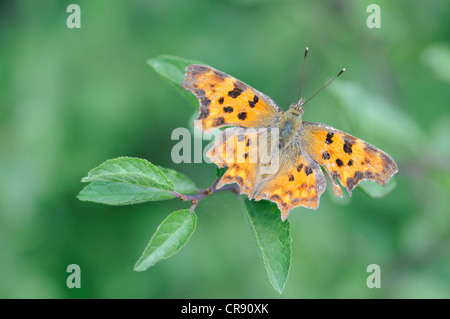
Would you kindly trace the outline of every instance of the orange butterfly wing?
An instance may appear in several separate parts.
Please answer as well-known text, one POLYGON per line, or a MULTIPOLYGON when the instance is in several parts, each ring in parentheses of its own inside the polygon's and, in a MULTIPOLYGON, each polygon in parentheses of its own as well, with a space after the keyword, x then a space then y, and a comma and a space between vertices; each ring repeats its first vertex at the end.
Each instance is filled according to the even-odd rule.
POLYGON ((242 128, 234 128, 226 128, 216 139, 213 147, 207 152, 207 157, 220 167, 228 166, 229 167, 219 182, 216 187, 221 188, 224 184, 237 183, 240 187, 240 192, 246 194, 250 197, 257 179, 259 179, 259 160, 257 144, 258 136, 257 132, 242 128))
POLYGON ((397 166, 393 159, 384 152, 371 145, 364 141, 332 127, 321 123, 312 123, 303 121, 304 141, 308 152, 316 162, 325 168, 333 184, 334 193, 341 198, 342 194, 341 189, 335 180, 337 178, 340 182, 348 191, 351 196, 352 190, 363 180, 371 180, 385 186, 389 180, 398 170, 397 166))
POLYGON ((238 80, 222 72, 208 66, 202 65, 189 65, 186 69, 186 73, 182 88, 186 89, 194 93, 200 102, 199 112, 200 114, 194 125, 203 131, 208 131, 213 128, 217 128, 225 126, 258 127, 270 127, 271 123, 283 112, 269 97, 238 80))
MULTIPOLYGON (((308 156, 298 143, 292 143, 281 150, 280 161, 272 174, 265 174, 263 169, 264 165, 261 160, 259 152, 261 147, 271 149, 270 136, 261 138, 258 130, 232 127, 225 130, 217 137, 213 148, 206 154, 212 161, 220 167, 228 166, 229 168, 218 183, 217 188, 230 183, 237 183, 240 187, 240 192, 248 195, 250 199, 260 200, 265 199, 276 202, 281 212, 282 221, 286 219, 293 208, 300 206, 315 209, 319 207, 319 199, 326 186, 326 180, 318 164, 308 156)), ((278 141, 276 141, 275 147, 278 147, 278 141)))
POLYGON ((267 199, 276 202, 281 212, 281 220, 286 220, 291 210, 296 207, 301 206, 314 209, 317 209, 319 205, 319 200, 326 187, 326 180, 319 166, 315 161, 311 160, 307 154, 301 154, 296 147, 295 150, 291 149, 282 151, 288 153, 284 163, 281 163, 279 171, 262 181, 255 191, 254 197, 256 200, 267 199))

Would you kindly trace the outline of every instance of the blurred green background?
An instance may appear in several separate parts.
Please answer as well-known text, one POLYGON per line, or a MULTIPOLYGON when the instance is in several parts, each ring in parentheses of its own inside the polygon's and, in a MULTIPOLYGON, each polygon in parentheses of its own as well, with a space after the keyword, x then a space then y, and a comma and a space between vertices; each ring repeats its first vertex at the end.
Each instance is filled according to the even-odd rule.
POLYGON ((81 8, 81 29, 68 29, 66 25, 68 1, 0 1, 0 298, 389 298, 450 297, 450 87, 450 7, 448 1, 380 1, 381 29, 369 29, 366 24, 368 1, 285 1, 257 0, 77 1, 81 8), (214 164, 174 164, 171 159, 171 131, 178 127, 192 127, 193 108, 146 64, 146 59, 166 54, 202 61, 234 76, 272 97, 284 110, 297 96, 304 46, 310 46, 302 95, 309 97, 343 66, 348 71, 306 106, 304 120, 328 124, 359 137, 389 153, 398 162, 397 187, 384 199, 372 199, 356 189, 352 198, 335 199, 329 184, 317 212, 297 207, 290 215, 293 251, 292 267, 285 291, 281 296, 271 287, 256 248, 240 198, 230 193, 220 193, 201 202, 197 208, 198 226, 190 241, 178 254, 139 274, 132 269, 158 224, 172 211, 190 206, 177 200, 116 207, 78 201, 76 196, 83 186, 79 180, 102 161, 119 156, 137 156, 184 173, 200 187, 208 187, 215 178, 214 164), (367 266, 374 263, 381 266, 381 289, 366 288, 367 266), (81 289, 68 289, 66 267, 73 262, 81 267, 81 289))

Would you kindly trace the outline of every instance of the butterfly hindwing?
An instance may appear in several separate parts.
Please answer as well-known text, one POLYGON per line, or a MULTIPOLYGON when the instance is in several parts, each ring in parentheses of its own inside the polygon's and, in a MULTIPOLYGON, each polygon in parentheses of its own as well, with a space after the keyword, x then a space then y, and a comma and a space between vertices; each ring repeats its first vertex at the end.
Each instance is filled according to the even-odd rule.
MULTIPOLYGON (((299 144, 293 144, 281 150, 280 154, 282 159, 273 174, 264 174, 264 165, 261 161, 259 150, 266 143, 265 139, 270 140, 270 135, 262 139, 257 132, 251 128, 226 128, 216 139, 214 146, 208 151, 207 156, 216 164, 221 167, 228 166, 229 168, 218 183, 217 188, 230 183, 237 183, 240 188, 240 193, 248 195, 249 199, 261 200, 266 199, 276 202, 281 212, 282 220, 286 219, 293 208, 300 206, 314 209, 318 208, 320 197, 326 186, 325 178, 317 162, 301 152, 299 144)), ((266 147, 270 148, 272 143, 268 142, 266 147)))
POLYGON ((226 184, 237 183, 240 187, 240 192, 250 196, 253 190, 259 170, 258 169, 259 164, 257 142, 258 144, 258 134, 256 130, 250 129, 233 127, 225 129, 216 139, 213 147, 208 151, 207 156, 213 162, 220 167, 228 166, 228 169, 219 182, 216 187, 219 188, 226 184))
POLYGON ((186 69, 186 76, 181 88, 189 90, 196 95, 200 103, 198 119, 194 123, 194 125, 204 131, 225 126, 258 127, 269 126, 281 112, 277 105, 270 98, 231 76, 208 66, 202 65, 189 65, 186 69))
POLYGON ((281 163, 279 171, 277 173, 262 180, 255 191, 254 197, 256 200, 267 199, 276 202, 281 212, 281 217, 283 221, 288 217, 290 211, 294 208, 300 206, 314 209, 318 209, 320 196, 324 192, 326 185, 326 181, 319 165, 306 154, 300 151, 300 145, 293 145, 282 150, 282 154, 286 155, 281 163))
POLYGON ((337 196, 342 196, 341 190, 335 179, 337 178, 340 182, 348 191, 350 195, 353 189, 363 180, 371 180, 385 186, 392 175, 398 171, 396 163, 384 152, 362 140, 324 124, 320 123, 312 123, 303 121, 304 140, 308 151, 314 160, 324 167, 330 177, 333 184, 333 190, 337 196))

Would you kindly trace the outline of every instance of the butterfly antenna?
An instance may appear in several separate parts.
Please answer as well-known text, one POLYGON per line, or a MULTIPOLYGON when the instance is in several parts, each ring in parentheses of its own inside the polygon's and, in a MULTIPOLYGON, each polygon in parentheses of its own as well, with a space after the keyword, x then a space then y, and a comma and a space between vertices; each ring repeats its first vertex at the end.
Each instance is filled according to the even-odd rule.
POLYGON ((344 67, 338 74, 325 85, 314 94, 307 100, 306 101, 303 105, 305 104, 315 96, 321 91, 324 89, 330 84, 346 70, 344 67))
POLYGON ((307 46, 305 49, 304 59, 302 68, 301 77, 299 92, 297 101, 299 101, 300 100, 302 84, 303 80, 303 77, 305 65, 306 59, 309 49, 307 46))

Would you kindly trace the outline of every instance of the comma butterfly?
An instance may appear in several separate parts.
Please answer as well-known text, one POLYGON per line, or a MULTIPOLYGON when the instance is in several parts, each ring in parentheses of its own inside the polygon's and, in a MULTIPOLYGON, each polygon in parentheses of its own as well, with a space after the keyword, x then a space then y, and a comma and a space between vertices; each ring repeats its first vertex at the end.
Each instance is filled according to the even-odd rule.
POLYGON ((238 183, 241 194, 246 194, 251 199, 259 200, 266 199, 276 202, 281 212, 281 220, 286 220, 291 210, 298 206, 317 209, 319 205, 319 199, 326 186, 326 179, 320 167, 321 165, 330 178, 335 195, 342 198, 342 191, 336 179, 346 188, 350 196, 354 188, 363 180, 372 180, 384 186, 397 171, 397 164, 386 153, 362 140, 322 123, 313 123, 302 120, 303 108, 305 101, 302 97, 286 111, 279 108, 271 98, 229 75, 208 66, 196 65, 188 65, 182 88, 193 92, 200 102, 198 119, 193 124, 203 131, 209 131, 215 128, 227 127, 216 139, 214 146, 206 155, 219 167, 229 166, 217 186, 219 188, 228 183, 238 183), (263 161, 261 150, 255 151, 264 146, 277 155, 278 164, 272 172, 266 169, 275 162, 275 157, 271 156, 269 161, 263 161))

